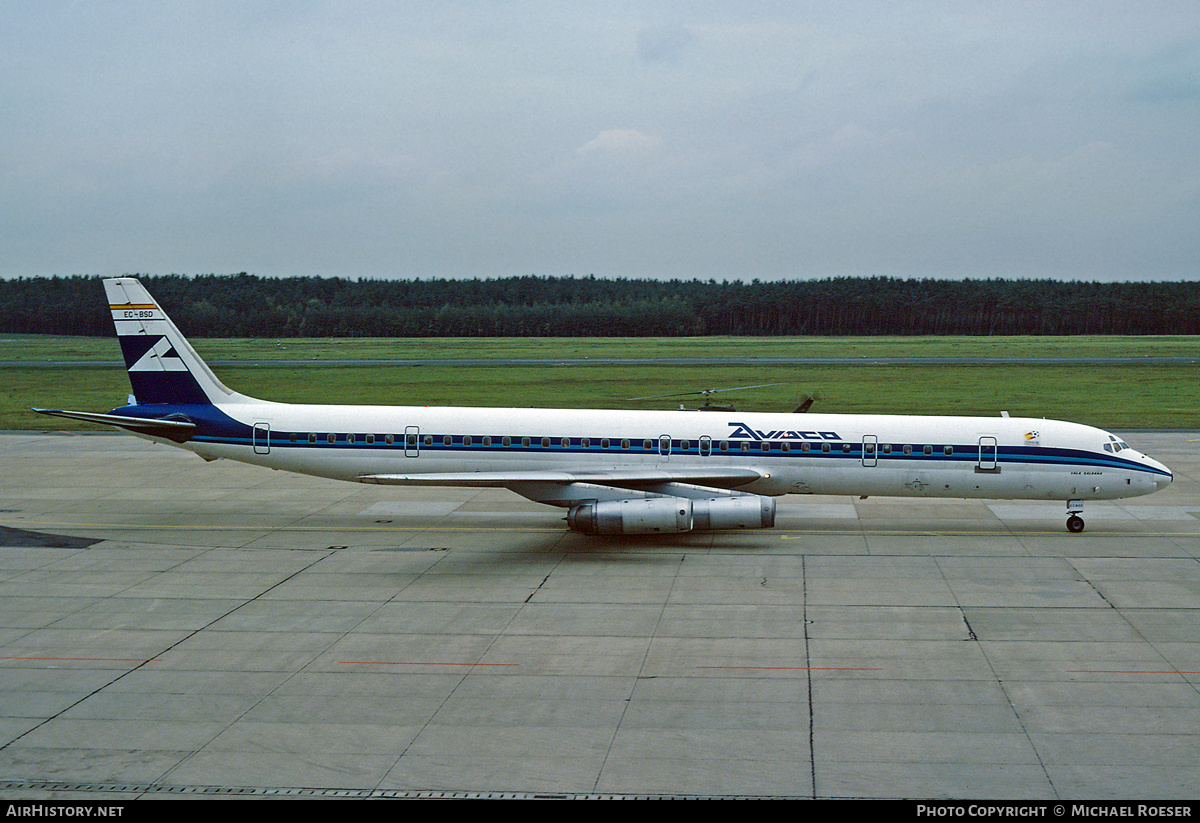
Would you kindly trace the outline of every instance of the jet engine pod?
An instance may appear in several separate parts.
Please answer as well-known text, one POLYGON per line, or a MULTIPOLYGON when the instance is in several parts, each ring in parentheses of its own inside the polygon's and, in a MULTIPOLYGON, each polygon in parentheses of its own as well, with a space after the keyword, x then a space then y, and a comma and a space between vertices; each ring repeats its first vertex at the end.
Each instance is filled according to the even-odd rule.
POLYGON ((685 498, 668 497, 649 498, 605 501, 585 504, 571 508, 568 513, 568 524, 572 530, 590 534, 637 534, 689 532, 692 528, 693 518, 693 502, 685 498))
POLYGON ((693 500, 693 528, 698 531, 744 529, 773 528, 775 519, 776 499, 759 495, 746 494, 732 497, 693 500))

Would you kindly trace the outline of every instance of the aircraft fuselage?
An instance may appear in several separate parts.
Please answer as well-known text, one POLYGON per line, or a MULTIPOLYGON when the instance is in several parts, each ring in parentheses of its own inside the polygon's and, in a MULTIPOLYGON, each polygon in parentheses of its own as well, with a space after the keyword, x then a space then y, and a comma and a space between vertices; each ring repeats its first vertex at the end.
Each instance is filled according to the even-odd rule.
MULTIPOLYGON (((1085 425, 1041 419, 1005 418, 635 411, 296 405, 264 403, 221 407, 216 415, 204 408, 168 407, 199 423, 194 436, 182 446, 208 459, 227 458, 266 467, 343 480, 360 480, 378 475, 654 468, 665 470, 714 467, 753 468, 760 476, 736 487, 755 494, 822 494, 1066 500, 1116 499, 1155 492, 1171 480, 1168 469, 1102 430, 1085 425)), ((114 410, 114 414, 148 415, 146 405, 114 410)))

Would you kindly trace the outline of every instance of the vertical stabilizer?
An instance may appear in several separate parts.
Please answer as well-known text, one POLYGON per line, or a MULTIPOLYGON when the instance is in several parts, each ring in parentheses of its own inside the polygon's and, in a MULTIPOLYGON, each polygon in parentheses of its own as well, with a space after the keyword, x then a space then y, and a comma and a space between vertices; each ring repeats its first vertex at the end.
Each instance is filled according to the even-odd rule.
POLYGON ((242 402, 248 399, 226 387, 210 370, 142 284, 135 278, 104 279, 105 289, 137 405, 157 404, 178 405, 212 404, 242 402))

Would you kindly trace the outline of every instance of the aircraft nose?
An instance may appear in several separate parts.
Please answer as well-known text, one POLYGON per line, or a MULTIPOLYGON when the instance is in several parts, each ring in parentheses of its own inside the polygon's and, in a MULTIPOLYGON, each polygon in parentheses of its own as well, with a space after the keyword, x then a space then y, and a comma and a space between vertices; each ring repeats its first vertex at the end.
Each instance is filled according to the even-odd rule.
POLYGON ((1161 490, 1170 485, 1173 480, 1173 474, 1167 466, 1152 459, 1148 461, 1156 468, 1160 470, 1163 474, 1155 475, 1154 481, 1156 485, 1157 490, 1161 490))

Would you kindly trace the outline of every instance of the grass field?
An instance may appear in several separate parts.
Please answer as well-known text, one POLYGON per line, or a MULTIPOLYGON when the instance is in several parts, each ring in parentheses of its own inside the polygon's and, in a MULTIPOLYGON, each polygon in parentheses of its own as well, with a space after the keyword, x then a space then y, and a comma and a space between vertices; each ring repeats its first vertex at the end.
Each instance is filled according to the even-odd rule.
MULTIPOLYGON (((963 338, 714 338, 656 339, 194 340, 195 347, 210 361, 247 361, 247 365, 227 365, 215 369, 228 386, 263 399, 291 402, 593 408, 676 408, 681 401, 691 408, 703 401, 698 396, 631 401, 635 397, 760 384, 782 384, 716 396, 719 402, 733 402, 739 410, 789 412, 810 394, 818 398, 812 411, 922 414, 1011 415, 1065 419, 1110 428, 1192 428, 1200 426, 1200 366, 1148 364, 1111 366, 1071 365, 735 366, 427 366, 321 365, 322 360, 386 359, 688 357, 1081 357, 1200 356, 1200 338, 1180 337, 963 338), (307 366, 268 365, 280 358, 311 361, 307 366)), ((103 364, 120 358, 115 338, 30 337, 0 339, 0 361, 31 363, 6 366, 0 386, 0 430, 99 428, 32 414, 32 406, 104 411, 123 404, 129 389, 123 369, 103 364), (31 365, 48 361, 95 361, 97 365, 49 367, 31 365)))
MULTIPOLYGON (((227 360, 434 359, 488 358, 493 359, 707 357, 804 357, 808 358, 849 357, 1095 357, 1200 356, 1200 336, 968 337, 693 337, 671 338, 489 338, 353 339, 297 338, 278 340, 248 339, 195 339, 191 341, 206 359, 227 360)), ((120 357, 115 337, 89 338, 59 336, 16 335, 0 338, 0 361, 114 361, 120 357)))

